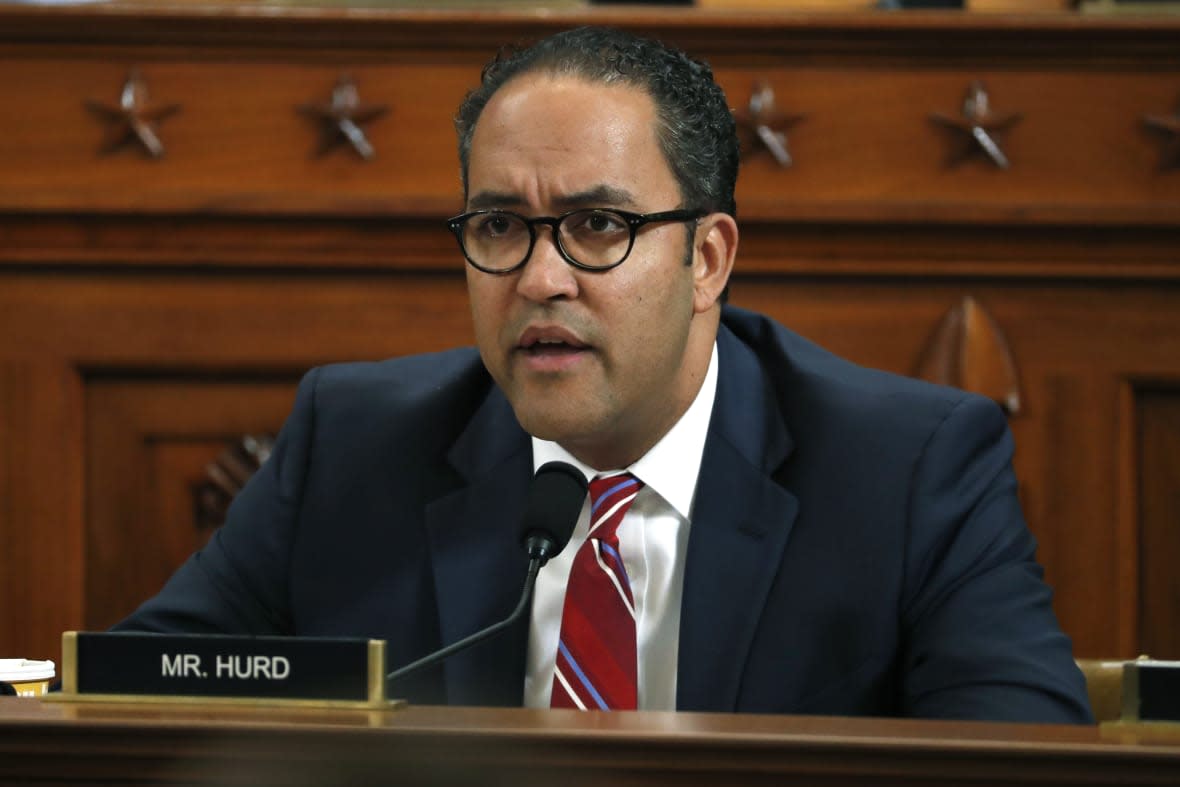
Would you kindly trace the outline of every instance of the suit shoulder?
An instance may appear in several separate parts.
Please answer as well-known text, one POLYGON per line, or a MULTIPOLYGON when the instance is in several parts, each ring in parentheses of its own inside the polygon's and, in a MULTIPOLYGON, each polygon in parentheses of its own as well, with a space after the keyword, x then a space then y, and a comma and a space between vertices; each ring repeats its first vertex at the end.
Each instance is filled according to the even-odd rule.
POLYGON ((349 362, 324 365, 314 370, 317 393, 321 395, 377 396, 407 399, 431 398, 451 389, 480 384, 489 378, 474 348, 465 347, 435 353, 417 354, 370 362, 349 362))
POLYGON ((435 353, 412 355, 375 362, 356 362, 329 364, 312 370, 304 379, 298 395, 312 405, 318 421, 375 425, 375 421, 386 424, 391 422, 429 424, 461 419, 475 410, 486 396, 493 384, 475 349, 467 347, 435 353))

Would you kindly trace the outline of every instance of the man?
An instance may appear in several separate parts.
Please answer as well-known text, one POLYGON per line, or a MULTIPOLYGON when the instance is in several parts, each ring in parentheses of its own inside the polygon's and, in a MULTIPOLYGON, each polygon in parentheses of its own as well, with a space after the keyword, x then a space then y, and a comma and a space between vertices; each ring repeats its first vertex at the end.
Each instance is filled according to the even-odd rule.
POLYGON ((560 34, 491 64, 457 116, 466 209, 449 223, 463 251, 478 349, 313 370, 303 382, 273 456, 236 500, 224 528, 121 628, 137 630, 367 636, 388 639, 391 666, 399 666, 507 616, 518 596, 527 561, 514 536, 533 469, 558 458, 614 485, 608 514, 588 500, 569 547, 542 571, 530 622, 397 686, 395 693, 419 702, 945 717, 1070 722, 1090 720, 1083 681, 1055 619, 1016 496, 1009 431, 997 407, 978 397, 850 365, 758 315, 721 306, 739 241, 733 196, 738 161, 733 119, 708 67, 662 45, 613 31, 587 28, 560 34), (600 598, 580 607, 594 572, 631 618, 607 633, 586 630, 618 621, 600 598), (583 657, 571 643, 594 636, 609 665, 583 657), (606 673, 619 680, 618 697, 597 682, 606 673))

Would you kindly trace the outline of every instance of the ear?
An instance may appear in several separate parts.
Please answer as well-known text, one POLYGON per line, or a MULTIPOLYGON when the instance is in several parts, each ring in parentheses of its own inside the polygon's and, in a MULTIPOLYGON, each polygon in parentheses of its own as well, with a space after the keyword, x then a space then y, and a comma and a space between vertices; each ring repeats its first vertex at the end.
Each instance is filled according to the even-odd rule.
POLYGON ((718 304, 722 293, 728 282, 734 262, 738 245, 739 232, 735 219, 726 213, 712 213, 700 220, 695 234, 693 263, 694 293, 694 312, 699 314, 706 312, 718 304))

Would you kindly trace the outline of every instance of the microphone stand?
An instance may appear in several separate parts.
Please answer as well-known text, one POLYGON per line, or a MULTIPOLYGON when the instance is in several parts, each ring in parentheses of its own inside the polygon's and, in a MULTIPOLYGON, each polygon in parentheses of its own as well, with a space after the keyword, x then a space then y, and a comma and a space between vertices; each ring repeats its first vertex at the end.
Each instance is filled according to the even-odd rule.
POLYGON ((391 682, 421 668, 435 663, 501 632, 519 620, 528 608, 540 568, 565 547, 576 524, 587 490, 587 483, 580 470, 566 462, 548 462, 537 470, 530 488, 523 521, 522 541, 530 561, 524 589, 517 606, 507 618, 435 652, 429 654, 388 674, 385 681, 391 682))
POLYGON ((409 673, 438 662, 453 654, 501 632, 517 621, 528 607, 540 568, 546 562, 548 555, 531 556, 524 589, 516 607, 507 618, 415 661, 386 675, 386 682, 391 682, 409 673))

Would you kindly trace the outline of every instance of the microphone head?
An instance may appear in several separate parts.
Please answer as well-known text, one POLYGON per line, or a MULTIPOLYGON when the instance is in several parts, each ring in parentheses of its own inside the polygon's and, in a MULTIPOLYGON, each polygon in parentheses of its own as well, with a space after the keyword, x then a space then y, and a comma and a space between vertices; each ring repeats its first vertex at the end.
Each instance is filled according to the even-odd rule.
POLYGON ((538 559, 542 566, 550 559, 560 553, 568 543, 578 519, 589 486, 583 473, 571 464, 555 461, 546 463, 538 469, 531 484, 521 527, 521 539, 528 552, 530 559, 538 559))

